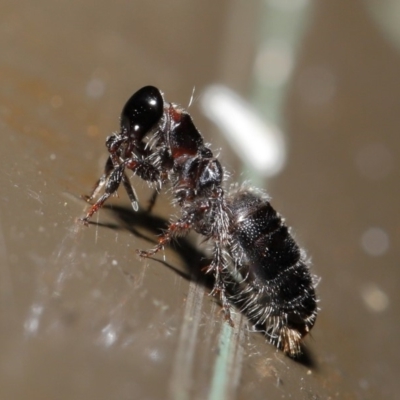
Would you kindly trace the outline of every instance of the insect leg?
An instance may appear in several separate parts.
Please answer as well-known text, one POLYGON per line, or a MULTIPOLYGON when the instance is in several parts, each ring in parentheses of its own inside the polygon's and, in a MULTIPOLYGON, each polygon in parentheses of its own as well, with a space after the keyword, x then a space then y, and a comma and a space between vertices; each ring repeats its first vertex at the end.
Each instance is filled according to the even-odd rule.
POLYGON ((131 203, 132 207, 134 211, 138 211, 139 207, 137 195, 133 187, 130 183, 129 179, 125 173, 124 173, 122 178, 122 182, 125 189, 127 193, 131 203))
POLYGON ((142 179, 148 182, 156 182, 160 181, 160 171, 153 165, 145 159, 137 159, 136 157, 128 159, 124 163, 125 167, 131 170, 138 176, 142 179))
POLYGON ((146 212, 151 213, 152 210, 154 206, 158 196, 158 192, 157 189, 154 189, 154 190, 148 202, 148 203, 147 207, 146 212))
POLYGON ((90 218, 102 207, 105 202, 110 196, 116 192, 123 178, 125 165, 121 164, 112 171, 108 178, 104 194, 102 195, 90 209, 84 218, 80 219, 84 222, 83 223, 87 225, 90 218))
POLYGON ((220 243, 216 240, 214 247, 214 256, 212 261, 206 273, 213 272, 215 280, 214 287, 210 294, 211 295, 219 297, 222 305, 222 309, 225 318, 231 326, 233 326, 233 322, 231 318, 231 306, 228 300, 226 293, 225 276, 227 272, 227 266, 222 247, 220 243))
POLYGON ((104 173, 96 183, 91 192, 89 195, 83 195, 82 198, 86 201, 90 203, 97 195, 106 182, 113 169, 114 168, 113 163, 111 156, 107 158, 104 169, 104 173))
POLYGON ((137 250, 137 254, 142 258, 147 258, 152 256, 164 248, 164 246, 170 242, 174 238, 178 236, 183 236, 187 234, 192 226, 191 217, 192 216, 188 215, 175 222, 170 224, 167 230, 163 235, 159 237, 159 242, 154 248, 147 251, 141 250, 137 250))

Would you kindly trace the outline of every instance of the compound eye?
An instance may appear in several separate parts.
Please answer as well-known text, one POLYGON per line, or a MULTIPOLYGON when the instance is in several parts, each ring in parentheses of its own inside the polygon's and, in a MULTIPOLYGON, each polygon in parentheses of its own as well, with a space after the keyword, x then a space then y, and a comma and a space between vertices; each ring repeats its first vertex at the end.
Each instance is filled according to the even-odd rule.
POLYGON ((141 140, 152 127, 159 122, 163 114, 164 102, 160 90, 152 86, 146 86, 134 93, 126 103, 121 114, 121 128, 122 134, 126 135, 126 134, 137 140, 141 140))

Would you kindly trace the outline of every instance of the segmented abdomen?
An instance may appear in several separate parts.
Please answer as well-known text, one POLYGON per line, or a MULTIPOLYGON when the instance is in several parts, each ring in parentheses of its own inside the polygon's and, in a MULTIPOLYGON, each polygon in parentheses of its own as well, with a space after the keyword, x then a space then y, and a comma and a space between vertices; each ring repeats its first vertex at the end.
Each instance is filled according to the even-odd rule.
POLYGON ((240 297, 244 310, 253 322, 264 327, 268 338, 275 345, 295 357, 300 351, 300 340, 312 327, 315 321, 317 309, 316 298, 314 287, 315 278, 310 274, 304 252, 297 245, 283 219, 271 206, 266 195, 260 192, 241 188, 229 196, 229 205, 232 220, 231 229, 233 238, 231 251, 237 268, 244 279, 241 284, 240 297))

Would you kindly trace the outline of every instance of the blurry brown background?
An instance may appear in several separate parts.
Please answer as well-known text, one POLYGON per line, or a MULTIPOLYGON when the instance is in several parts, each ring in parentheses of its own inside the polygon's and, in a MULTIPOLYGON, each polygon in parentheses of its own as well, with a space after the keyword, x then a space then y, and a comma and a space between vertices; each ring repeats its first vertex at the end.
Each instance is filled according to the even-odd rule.
MULTIPOLYGON (((262 2, 216 1, 29 1, 3 2, 0 6, 0 163, 0 399, 281 399, 396 399, 400 394, 399 305, 399 211, 400 104, 399 7, 392 1, 345 1, 270 0, 262 2), (249 333, 244 317, 237 313, 233 330, 222 322, 219 308, 202 283, 188 280, 169 267, 191 272, 197 256, 182 257, 182 250, 166 249, 166 265, 157 261, 138 262, 133 249, 152 247, 147 238, 154 238, 143 215, 136 221, 128 221, 109 209, 101 212, 98 220, 109 225, 84 228, 75 222, 86 210, 78 195, 88 192, 99 175, 105 159, 104 138, 118 128, 118 118, 124 102, 136 90, 148 83, 162 88, 167 100, 187 105, 196 86, 191 112, 213 149, 221 148, 221 159, 239 180, 243 167, 228 142, 202 114, 196 96, 213 83, 222 83, 245 97, 285 132, 288 149, 286 168, 267 185, 274 205, 285 217, 312 258, 313 272, 322 278, 318 288, 321 311, 311 337, 305 341, 314 365, 293 362, 267 343, 261 335, 249 333), (283 63, 280 51, 261 57, 276 32, 291 41, 283 63), (267 73, 280 66, 288 71, 280 85, 267 73)), ((171 212, 166 193, 154 209, 154 215, 168 219, 171 212)), ((150 191, 136 178, 135 185, 143 203, 150 191)), ((127 205, 124 193, 114 204, 127 205)), ((193 235, 191 243, 197 247, 198 239, 193 235)))

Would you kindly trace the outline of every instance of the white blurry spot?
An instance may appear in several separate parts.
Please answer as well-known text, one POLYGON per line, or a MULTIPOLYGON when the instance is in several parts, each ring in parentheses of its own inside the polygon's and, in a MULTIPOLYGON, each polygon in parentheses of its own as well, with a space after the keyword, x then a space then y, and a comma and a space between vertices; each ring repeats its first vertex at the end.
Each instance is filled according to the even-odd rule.
POLYGON ((50 103, 53 108, 58 108, 62 106, 63 105, 63 101, 62 97, 58 95, 51 96, 50 103))
POLYGON ((368 254, 372 256, 380 256, 384 254, 388 251, 389 245, 389 237, 387 233, 383 229, 375 227, 371 227, 365 231, 362 235, 361 240, 361 245, 364 251, 368 254))
POLYGON ((52 153, 51 155, 50 153, 50 160, 54 161, 56 158, 56 154, 52 153))
POLYGON ((164 312, 164 311, 168 310, 169 306, 163 302, 156 299, 154 299, 153 302, 154 305, 160 309, 160 311, 164 312))
POLYGON ((272 176, 278 173, 284 165, 286 157, 286 151, 283 134, 275 125, 269 124, 258 116, 251 105, 238 95, 226 87, 221 85, 212 85, 205 89, 201 98, 201 104, 204 114, 215 123, 226 137, 238 155, 242 158, 243 162, 250 166, 259 173, 265 176, 272 176))
POLYGON ((270 86, 276 86, 284 84, 288 79, 293 68, 293 53, 288 43, 282 40, 269 40, 260 50, 257 55, 255 63, 255 73, 258 79, 264 84, 270 86))
POLYGON ((114 328, 111 324, 109 324, 103 328, 101 332, 102 338, 102 342, 103 342, 105 346, 110 346, 114 344, 117 338, 117 334, 114 328))
POLYGON ((24 326, 26 333, 31 335, 36 333, 39 327, 39 324, 40 318, 43 312, 43 306, 38 304, 33 304, 30 309, 30 312, 24 324, 24 326))
POLYGON ((383 143, 369 143, 361 148, 356 155, 355 160, 356 165, 360 173, 367 178, 374 180, 379 180, 387 176, 394 168, 394 158, 391 150, 383 143))
POLYGON ((105 84, 103 80, 97 78, 93 78, 91 79, 90 79, 86 86, 86 92, 87 96, 93 98, 97 98, 101 97, 104 93, 105 89, 105 84))
POLYGON ((114 259, 113 261, 112 259, 112 264, 113 266, 117 266, 118 265, 118 261, 114 259))
POLYGON ((310 1, 311 0, 265 0, 268 5, 277 9, 284 11, 298 11, 305 7, 309 5, 310 1))
POLYGON ((146 352, 149 359, 154 362, 158 362, 162 360, 163 356, 162 358, 160 351, 158 349, 154 348, 152 349, 147 349, 147 351, 146 352))
POLYGON ((385 310, 389 305, 389 299, 387 295, 379 288, 375 284, 371 284, 364 287, 361 291, 361 295, 364 302, 368 309, 373 312, 381 312, 385 310))
POLYGON ((312 66, 303 70, 299 78, 299 89, 300 95, 305 102, 313 106, 322 105, 330 101, 334 96, 336 92, 336 88, 337 84, 336 79, 332 72, 326 68, 319 66, 312 66))

